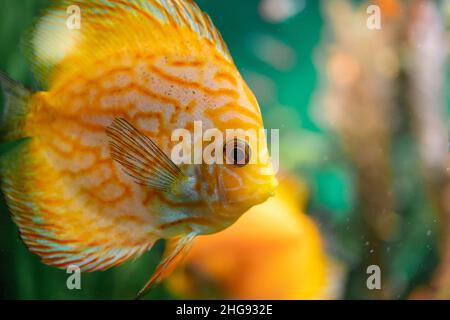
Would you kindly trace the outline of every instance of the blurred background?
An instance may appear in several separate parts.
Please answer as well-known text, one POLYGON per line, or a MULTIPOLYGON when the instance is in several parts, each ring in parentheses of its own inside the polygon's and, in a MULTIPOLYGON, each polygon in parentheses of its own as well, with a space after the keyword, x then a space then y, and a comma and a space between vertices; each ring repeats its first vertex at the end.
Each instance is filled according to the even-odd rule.
MULTIPOLYGON (((290 299, 450 299, 450 235, 449 80, 450 1, 414 0, 351 1, 347 0, 197 0, 198 5, 211 16, 227 43, 237 66, 258 98, 267 128, 280 129, 281 187, 276 197, 250 211, 232 227, 219 234, 200 238, 182 266, 163 284, 148 294, 147 299, 207 298, 290 299), (367 267, 376 264, 381 270, 381 290, 369 290, 367 286, 367 267), (366 23, 374 11, 367 12, 369 5, 377 5, 381 13, 381 28, 371 30, 366 23)), ((23 245, 2 200, 0 206, 0 299, 131 299, 150 276, 162 253, 164 242, 158 243, 153 250, 138 260, 108 271, 82 275, 82 290, 69 291, 66 286, 67 273, 41 264, 23 245)), ((49 2, 45 0, 2 0, 0 4, 0 70, 31 87, 35 85, 25 58, 19 49, 20 37, 49 2)))

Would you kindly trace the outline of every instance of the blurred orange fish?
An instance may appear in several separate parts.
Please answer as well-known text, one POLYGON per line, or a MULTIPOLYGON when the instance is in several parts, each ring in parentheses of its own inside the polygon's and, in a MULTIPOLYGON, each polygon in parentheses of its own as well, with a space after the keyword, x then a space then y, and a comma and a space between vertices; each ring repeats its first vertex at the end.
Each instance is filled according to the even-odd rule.
POLYGON ((48 265, 63 268, 75 264, 85 272, 107 269, 139 256, 150 249, 158 239, 169 239, 169 244, 160 265, 138 296, 145 294, 152 285, 160 282, 187 250, 196 235, 217 232, 231 225, 248 209, 271 196, 277 183, 270 162, 247 162, 250 157, 262 157, 267 154, 266 140, 245 142, 234 140, 225 144, 224 154, 230 164, 175 164, 169 156, 176 143, 170 138, 175 129, 194 130, 194 121, 202 120, 204 129, 215 128, 224 133, 228 129, 263 130, 263 123, 257 101, 237 70, 220 35, 209 18, 191 0, 134 0, 128 1, 74 0, 60 1, 46 12, 27 37, 25 46, 37 78, 45 91, 33 92, 3 75, 0 79, 6 101, 0 124, 4 143, 17 142, 0 159, 1 185, 14 220, 26 245, 48 265), (73 25, 67 11, 81 14, 73 25), (244 164, 236 162, 238 153, 246 160, 244 164))
POLYGON ((184 262, 168 280, 168 288, 179 297, 186 298, 209 299, 214 298, 233 299, 331 299, 340 297, 343 281, 343 267, 328 256, 324 248, 320 233, 314 221, 303 213, 307 191, 304 185, 291 179, 280 179, 280 186, 275 197, 258 206, 254 207, 229 228, 217 234, 199 237, 193 245, 184 262))

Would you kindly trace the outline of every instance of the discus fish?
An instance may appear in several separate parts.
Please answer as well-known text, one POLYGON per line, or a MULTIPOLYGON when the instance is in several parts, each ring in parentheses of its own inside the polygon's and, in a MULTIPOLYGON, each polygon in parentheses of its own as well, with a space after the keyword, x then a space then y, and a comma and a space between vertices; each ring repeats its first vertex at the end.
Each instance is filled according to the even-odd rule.
POLYGON ((263 130, 263 122, 257 101, 238 71, 221 36, 207 15, 191 0, 75 0, 71 1, 61 0, 46 11, 26 37, 24 43, 36 78, 41 86, 41 91, 30 90, 3 75, 0 79, 5 98, 5 105, 0 121, 3 143, 15 143, 0 158, 1 186, 13 218, 27 247, 42 258, 43 263, 60 268, 75 264, 84 272, 104 270, 138 257, 150 249, 158 239, 168 239, 164 256, 153 275, 137 296, 142 297, 152 286, 161 282, 187 251, 195 236, 217 232, 231 225, 251 207, 264 201, 272 195, 277 184, 270 161, 265 137, 247 142, 236 138, 225 142, 223 149, 225 163, 174 164, 171 152, 178 142, 172 140, 172 133, 179 128, 192 134, 196 121, 200 121, 203 129, 217 128, 224 138, 228 129, 263 130), (261 161, 248 161, 254 157, 261 161))

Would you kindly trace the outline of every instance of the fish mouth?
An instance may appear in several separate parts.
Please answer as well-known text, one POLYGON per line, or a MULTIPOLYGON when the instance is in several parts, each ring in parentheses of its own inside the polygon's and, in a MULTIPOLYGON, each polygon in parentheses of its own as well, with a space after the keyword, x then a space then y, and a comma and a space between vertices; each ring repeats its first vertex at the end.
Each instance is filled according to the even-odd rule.
MULTIPOLYGON (((240 205, 245 206, 245 203, 249 203, 248 208, 250 208, 255 205, 261 204, 270 198, 276 196, 276 190, 279 184, 278 180, 274 175, 259 188, 255 192, 251 192, 252 196, 250 196, 245 199, 229 199, 221 172, 216 176, 217 191, 218 201, 220 204, 220 210, 222 214, 232 207, 236 205, 240 205)), ((248 188, 241 190, 245 193, 250 193, 248 188)))

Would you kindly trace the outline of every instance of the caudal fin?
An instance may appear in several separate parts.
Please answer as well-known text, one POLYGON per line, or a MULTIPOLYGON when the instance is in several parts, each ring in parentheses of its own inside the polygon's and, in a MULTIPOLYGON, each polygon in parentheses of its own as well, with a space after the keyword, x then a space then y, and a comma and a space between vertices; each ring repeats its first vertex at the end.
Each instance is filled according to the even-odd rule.
POLYGON ((22 127, 23 121, 28 112, 31 105, 31 99, 33 92, 7 76, 0 72, 0 86, 2 90, 4 99, 3 100, 2 108, 0 110, 0 140, 3 142, 21 138, 20 131, 22 127))

